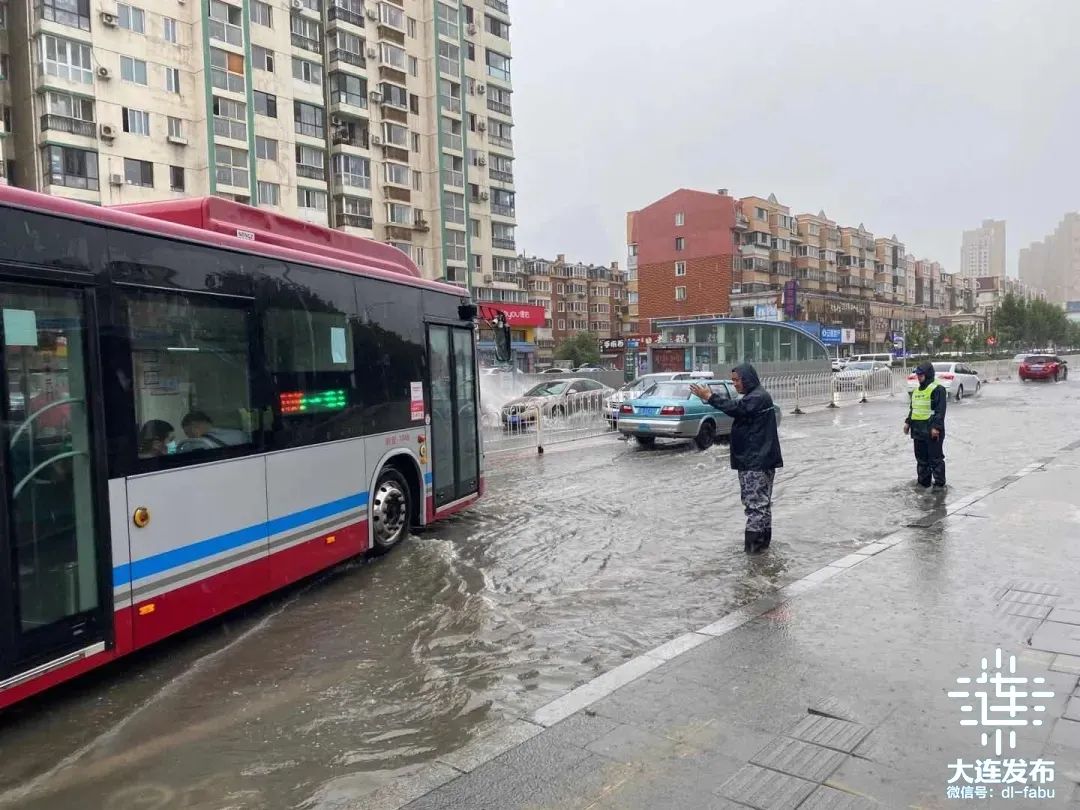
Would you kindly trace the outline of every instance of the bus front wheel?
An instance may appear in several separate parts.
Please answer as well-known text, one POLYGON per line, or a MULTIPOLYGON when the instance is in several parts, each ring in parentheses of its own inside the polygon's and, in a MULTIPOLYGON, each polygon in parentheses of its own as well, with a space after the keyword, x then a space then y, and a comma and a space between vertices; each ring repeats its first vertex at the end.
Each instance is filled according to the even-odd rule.
POLYGON ((410 487, 402 474, 395 468, 386 468, 380 475, 372 494, 372 507, 371 512, 373 541, 376 551, 385 551, 396 545, 407 536, 412 512, 410 487))

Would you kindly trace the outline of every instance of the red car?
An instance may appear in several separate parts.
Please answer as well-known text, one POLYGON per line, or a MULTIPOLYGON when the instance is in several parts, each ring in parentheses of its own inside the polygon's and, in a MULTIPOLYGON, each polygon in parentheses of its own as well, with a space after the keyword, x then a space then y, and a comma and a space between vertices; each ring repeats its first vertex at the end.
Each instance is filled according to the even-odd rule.
POLYGON ((1030 355, 1019 365, 1019 377, 1021 381, 1036 380, 1051 380, 1056 381, 1068 379, 1068 367, 1066 362, 1057 356, 1043 355, 1030 355))

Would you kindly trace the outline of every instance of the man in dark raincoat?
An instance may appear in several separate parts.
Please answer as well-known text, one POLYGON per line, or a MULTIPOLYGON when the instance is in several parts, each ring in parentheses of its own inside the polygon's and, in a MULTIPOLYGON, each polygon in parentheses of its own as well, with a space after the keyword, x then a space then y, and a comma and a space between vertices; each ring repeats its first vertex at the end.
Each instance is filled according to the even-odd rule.
POLYGON ((918 484, 927 489, 932 485, 937 489, 943 489, 946 485, 946 474, 943 447, 945 435, 945 419, 948 391, 936 381, 933 363, 924 362, 914 370, 920 386, 912 392, 909 413, 904 425, 904 432, 912 437, 917 465, 918 484))
POLYGON ((742 364, 731 371, 731 378, 737 392, 743 396, 733 400, 720 397, 704 385, 692 385, 693 393, 711 406, 733 418, 730 440, 731 467, 738 472, 742 500, 746 516, 744 548, 747 553, 758 554, 769 547, 772 535, 771 507, 773 486, 776 469, 784 467, 778 435, 776 413, 771 395, 761 386, 759 376, 751 364, 742 364))

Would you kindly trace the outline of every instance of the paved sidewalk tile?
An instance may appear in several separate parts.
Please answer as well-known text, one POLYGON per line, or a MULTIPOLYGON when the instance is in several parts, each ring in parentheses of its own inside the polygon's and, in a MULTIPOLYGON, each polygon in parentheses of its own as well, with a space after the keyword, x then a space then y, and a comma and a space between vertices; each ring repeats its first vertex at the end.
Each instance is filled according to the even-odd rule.
POLYGON ((761 810, 794 810, 811 794, 816 787, 815 783, 752 765, 746 765, 720 788, 719 795, 761 810))

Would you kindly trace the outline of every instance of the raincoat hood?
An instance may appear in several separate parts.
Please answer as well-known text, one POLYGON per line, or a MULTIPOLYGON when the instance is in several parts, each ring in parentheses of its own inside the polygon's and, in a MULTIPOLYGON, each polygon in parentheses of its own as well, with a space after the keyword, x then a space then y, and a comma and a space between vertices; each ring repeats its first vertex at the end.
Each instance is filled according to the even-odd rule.
POLYGON ((935 370, 933 364, 929 362, 925 362, 916 367, 916 373, 921 373, 925 376, 920 384, 920 390, 924 389, 931 383, 935 381, 935 370))
POLYGON ((748 394, 760 386, 760 379, 754 367, 748 363, 743 363, 731 370, 738 374, 743 383, 743 391, 744 395, 748 394))

